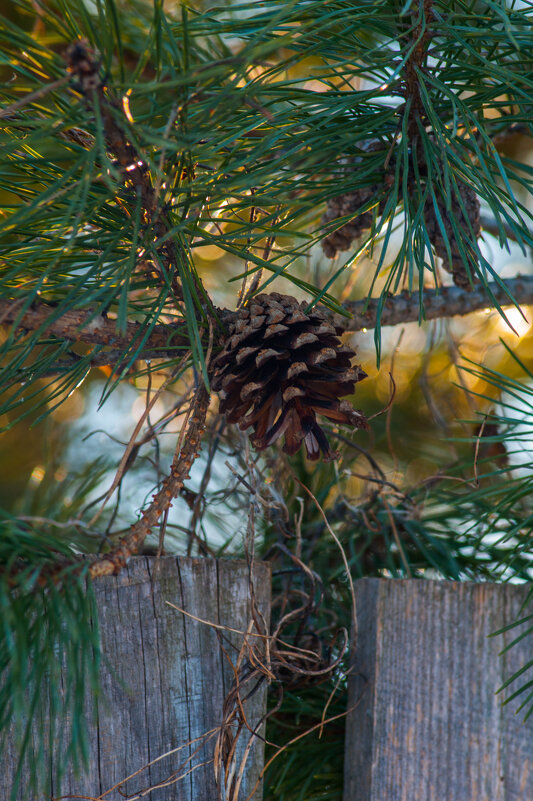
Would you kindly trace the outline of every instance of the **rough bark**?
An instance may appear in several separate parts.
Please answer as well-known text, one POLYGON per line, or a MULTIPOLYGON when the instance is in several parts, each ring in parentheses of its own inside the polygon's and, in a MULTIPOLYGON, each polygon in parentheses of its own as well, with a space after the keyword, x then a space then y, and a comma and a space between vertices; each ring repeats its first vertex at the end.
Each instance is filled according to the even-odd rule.
MULTIPOLYGON (((418 293, 404 292, 386 299, 382 305, 380 326, 390 326, 404 323, 466 315, 485 308, 493 308, 492 298, 503 307, 513 306, 510 296, 521 306, 533 304, 533 276, 519 276, 502 282, 501 286, 492 282, 486 288, 479 284, 473 291, 468 291, 456 286, 443 287, 438 290, 424 290, 424 314, 421 319, 418 293)), ((376 328, 381 300, 374 298, 367 301, 355 301, 344 303, 345 308, 353 316, 349 319, 336 316, 335 321, 342 325, 345 331, 357 331, 367 328, 376 328)))
MULTIPOLYGON (((18 302, 0 299, 0 323, 11 327, 15 331, 32 331, 40 328, 44 334, 91 345, 102 345, 114 349, 94 354, 93 366, 118 363, 123 360, 123 351, 141 336, 141 324, 129 322, 124 336, 117 332, 115 319, 104 318, 89 311, 76 310, 60 312, 51 304, 41 303, 22 313, 18 302)), ((486 288, 480 285, 470 292, 456 286, 424 290, 424 320, 462 316, 486 308, 492 308, 495 300, 503 307, 512 306, 511 296, 521 306, 533 305, 533 276, 520 276, 504 280, 500 284, 490 283, 486 288)), ((335 316, 335 322, 348 333, 376 327, 381 306, 380 326, 389 326, 421 320, 418 293, 403 292, 382 302, 379 298, 347 302, 343 305, 352 317, 335 316)), ((138 355, 139 359, 174 358, 190 344, 184 326, 157 324, 147 338, 138 355)), ((74 363, 66 359, 58 363, 58 372, 74 363)), ((222 309, 220 313, 222 318, 232 313, 222 309)))

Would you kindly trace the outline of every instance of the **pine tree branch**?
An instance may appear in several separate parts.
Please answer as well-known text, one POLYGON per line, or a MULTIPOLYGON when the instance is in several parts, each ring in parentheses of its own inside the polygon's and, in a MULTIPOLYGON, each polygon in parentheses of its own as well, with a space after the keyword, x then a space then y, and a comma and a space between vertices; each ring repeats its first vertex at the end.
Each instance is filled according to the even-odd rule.
POLYGON ((142 512, 141 519, 131 527, 129 533, 120 540, 116 548, 108 554, 92 563, 89 572, 92 579, 105 575, 116 574, 124 567, 131 556, 138 552, 144 541, 164 513, 171 505, 172 500, 177 497, 189 475, 190 468, 198 456, 208 408, 210 396, 202 382, 199 386, 193 403, 191 415, 184 436, 180 438, 169 476, 163 480, 161 489, 155 494, 149 507, 142 512))
MULTIPOLYGON (((485 286, 479 285, 472 291, 467 291, 457 286, 443 287, 437 290, 424 290, 424 311, 423 320, 428 320, 466 315, 484 308, 493 308, 495 302, 503 307, 514 305, 511 296, 519 306, 533 304, 533 276, 520 276, 502 281, 502 286, 493 282, 485 286)), ((382 326, 389 326, 421 320, 419 294, 405 292, 385 300, 379 316, 378 312, 381 302, 379 298, 344 303, 344 308, 352 314, 351 320, 336 314, 335 323, 343 327, 347 333, 376 327, 378 323, 382 326)))
MULTIPOLYGON (((47 320, 57 314, 54 305, 42 303, 27 310, 18 320, 19 306, 15 301, 0 300, 0 324, 16 324, 16 331, 30 331, 43 327, 43 333, 80 343, 112 346, 113 350, 95 354, 91 361, 94 366, 116 364, 120 362, 125 350, 141 335, 141 324, 133 322, 127 324, 126 332, 123 336, 116 332, 116 320, 94 315, 91 311, 73 310, 67 311, 46 325, 47 320)), ((438 290, 424 290, 424 320, 465 315, 491 306, 491 297, 502 307, 513 305, 511 295, 519 306, 533 304, 533 276, 520 276, 502 281, 503 287, 493 282, 484 287, 480 285, 470 292, 456 286, 443 287, 438 290)), ((189 347, 190 343, 185 326, 158 324, 153 329, 139 355, 139 359, 156 359, 175 358, 178 349, 189 347)), ((387 299, 382 305, 380 326, 389 326, 420 320, 419 295, 405 292, 387 299)), ((343 306, 353 316, 349 319, 336 315, 335 322, 347 332, 375 328, 378 322, 379 298, 349 302, 343 306)), ((220 310, 221 317, 232 314, 226 310, 220 310)), ((58 364, 58 369, 69 366, 66 361, 58 364)))
MULTIPOLYGON (((159 201, 159 188, 153 186, 146 161, 128 136, 128 126, 125 111, 112 95, 100 74, 100 62, 86 40, 80 40, 71 45, 67 53, 67 66, 69 71, 77 80, 88 106, 97 110, 102 122, 107 147, 117 161, 126 186, 132 186, 140 200, 143 212, 143 224, 150 227, 155 241, 162 243, 156 246, 162 265, 155 262, 154 267, 163 286, 167 285, 169 276, 175 303, 185 303, 184 290, 180 283, 178 265, 182 256, 182 245, 168 233, 172 227, 159 201)), ((206 312, 211 318, 216 319, 214 307, 198 275, 190 271, 190 277, 198 298, 204 302, 206 312)), ((196 317, 202 316, 197 308, 196 317)))
POLYGON ((407 48, 411 48, 410 54, 406 61, 403 72, 404 76, 404 91, 405 103, 404 110, 409 114, 408 133, 411 138, 417 134, 419 121, 425 116, 424 102, 421 94, 419 72, 424 70, 427 56, 427 51, 433 35, 430 29, 430 22, 433 15, 431 0, 419 0, 418 4, 413 3, 411 14, 412 21, 415 25, 412 35, 412 39, 407 43, 407 48))
MULTIPOLYGON (((119 360, 121 349, 123 354, 137 340, 143 336, 141 323, 129 322, 123 335, 117 332, 117 321, 85 310, 68 310, 57 316, 57 307, 43 302, 34 305, 20 316, 20 302, 9 300, 0 300, 0 324, 15 326, 15 331, 33 331, 42 328, 42 335, 52 335, 65 340, 95 345, 113 346, 114 351, 107 354, 103 353, 95 355, 95 364, 112 364, 119 360)), ((177 349, 190 346, 185 325, 159 324, 155 325, 142 350, 142 358, 155 358, 157 350, 157 358, 175 357, 177 349)))

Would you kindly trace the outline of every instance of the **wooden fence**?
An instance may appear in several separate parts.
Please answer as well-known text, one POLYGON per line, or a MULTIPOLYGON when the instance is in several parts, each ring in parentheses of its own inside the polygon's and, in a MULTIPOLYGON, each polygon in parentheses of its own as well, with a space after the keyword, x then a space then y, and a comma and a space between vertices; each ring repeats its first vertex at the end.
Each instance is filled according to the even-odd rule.
MULTIPOLYGON (((518 628, 492 638, 491 634, 517 619, 529 592, 528 586, 366 579, 356 582, 358 629, 357 646, 350 676, 346 740, 344 801, 533 801, 533 716, 526 722, 515 713, 522 697, 504 706, 497 691, 506 678, 533 658, 530 634, 500 657, 499 652, 524 630, 518 628)), ((155 801, 211 801, 230 797, 216 786, 213 767, 214 735, 222 722, 224 702, 235 676, 232 665, 244 640, 242 634, 214 629, 200 619, 245 632, 251 619, 248 567, 243 562, 163 557, 156 570, 154 558, 137 557, 120 576, 101 579, 95 583, 104 656, 101 696, 90 699, 91 754, 89 771, 81 779, 69 774, 61 788, 61 795, 118 801, 126 794, 155 801), (168 605, 167 601, 186 611, 187 615, 168 605), (149 793, 146 788, 163 785, 149 793)), ((238 798, 248 798, 263 767, 263 743, 245 730, 236 750, 234 763, 237 772, 248 747, 249 753, 238 798)), ((270 570, 266 564, 255 564, 253 578, 256 602, 267 621, 270 607, 270 570)), ((264 714, 266 683, 246 701, 246 721, 254 727, 264 714)), ((9 798, 16 752, 4 754, 0 783, 0 801, 9 798)), ((20 794, 18 801, 43 801, 20 794)), ((532 677, 526 673, 521 678, 522 684, 532 677)), ((260 785, 253 800, 261 798, 260 785)), ((231 752, 231 735, 225 744, 231 752)))
MULTIPOLYGON (((221 725, 224 700, 234 678, 230 661, 234 661, 244 639, 241 635, 214 629, 190 616, 246 632, 251 617, 248 567, 240 561, 162 557, 156 569, 155 558, 135 557, 120 575, 94 581, 104 659, 101 671, 102 693, 97 700, 89 698, 90 712, 86 720, 91 732, 91 749, 87 774, 78 778, 69 772, 61 786, 60 795, 95 798, 104 793, 104 801, 124 801, 124 794, 137 794, 159 783, 167 784, 142 797, 155 801, 215 801, 218 795, 213 768, 214 735, 201 739, 221 725), (188 612, 186 616, 167 604, 167 600, 188 612), (166 757, 152 762, 173 749, 179 749, 166 757)), ((270 566, 256 563, 253 573, 256 602, 268 622, 270 599, 270 566)), ((247 762, 241 793, 245 798, 254 786, 263 765, 263 744, 256 739, 247 762)), ((18 754, 14 750, 3 757, 3 770, 0 774, 0 800, 8 800, 18 754)), ((246 719, 253 727, 265 712, 266 684, 246 702, 246 719)), ((237 770, 250 735, 246 728, 235 753, 237 770)), ((53 787, 41 800, 21 793, 18 801, 41 801, 60 794, 53 787)), ((51 759, 58 745, 51 746, 51 759)))
MULTIPOLYGON (((531 801, 533 797, 533 715, 525 724, 516 711, 522 697, 502 707, 504 695, 495 693, 507 677, 533 659, 532 636, 527 636, 501 657, 498 653, 524 630, 524 626, 495 637, 488 636, 517 619, 530 590, 529 586, 461 583, 456 582, 365 579, 356 583, 358 645, 350 681, 345 759, 345 801, 531 801)), ((530 670, 517 681, 523 684, 533 677, 530 670)))

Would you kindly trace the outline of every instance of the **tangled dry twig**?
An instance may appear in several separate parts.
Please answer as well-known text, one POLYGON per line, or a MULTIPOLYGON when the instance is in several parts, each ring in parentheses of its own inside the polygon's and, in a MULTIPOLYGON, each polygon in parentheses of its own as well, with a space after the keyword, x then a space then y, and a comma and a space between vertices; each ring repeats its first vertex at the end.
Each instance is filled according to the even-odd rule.
MULTIPOLYGON (((222 797, 230 801, 238 801, 246 764, 255 740, 264 738, 261 731, 268 718, 280 708, 285 690, 292 691, 327 680, 340 667, 348 647, 348 633, 343 627, 335 634, 332 642, 325 643, 321 635, 307 628, 323 598, 320 578, 296 556, 283 546, 279 546, 289 558, 295 567, 304 577, 307 584, 307 590, 289 590, 292 598, 276 598, 274 604, 284 610, 269 635, 265 628, 265 622, 256 605, 253 584, 250 588, 251 608, 251 621, 248 631, 243 634, 242 645, 234 664, 230 661, 234 675, 234 682, 224 702, 223 719, 215 746, 215 773, 222 797), (247 719, 246 703, 264 682, 278 687, 277 703, 253 726, 247 719), (240 740, 247 736, 243 749, 238 748, 240 740)), ((280 747, 268 742, 280 752, 280 747)))
POLYGON ((204 385, 200 384, 191 405, 188 422, 183 426, 169 476, 164 479, 160 490, 154 495, 151 503, 142 513, 141 519, 131 526, 129 533, 120 540, 116 548, 102 558, 92 563, 89 572, 91 578, 118 573, 132 555, 136 553, 161 516, 169 507, 172 501, 178 494, 189 477, 189 471, 199 453, 209 402, 209 394, 204 385))

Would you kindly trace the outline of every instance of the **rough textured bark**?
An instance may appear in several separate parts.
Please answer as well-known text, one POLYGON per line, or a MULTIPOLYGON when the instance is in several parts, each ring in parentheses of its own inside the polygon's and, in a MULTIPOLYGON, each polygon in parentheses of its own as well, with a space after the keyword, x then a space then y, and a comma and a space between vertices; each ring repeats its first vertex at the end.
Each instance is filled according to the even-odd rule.
MULTIPOLYGON (((348 720, 345 759, 345 801, 522 801, 533 798, 533 717, 523 724, 523 716, 515 715, 519 700, 502 707, 503 694, 495 694, 503 681, 532 658, 532 639, 529 635, 502 657, 498 652, 524 629, 517 629, 489 639, 491 633, 516 620, 530 589, 526 586, 424 581, 365 579, 356 583, 359 633, 357 653, 350 684, 348 720)), ((526 673, 518 682, 529 680, 526 673)))
MULTIPOLYGON (((513 306, 510 295, 522 306, 533 303, 533 276, 519 276, 497 283, 491 282, 486 289, 481 285, 476 286, 471 292, 456 286, 441 287, 439 290, 429 289, 424 290, 424 320, 428 320, 466 315, 481 309, 494 307, 492 297, 503 307, 513 306)), ((403 292, 395 296, 387 298, 382 304, 381 313, 379 317, 381 326, 390 326, 402 323, 414 322, 420 320, 419 298, 417 293, 403 292)), ((378 313, 381 303, 380 299, 373 298, 368 300, 346 302, 343 307, 353 316, 349 319, 337 315, 334 320, 348 332, 375 328, 378 320, 378 313)))
MULTIPOLYGON (((101 671, 101 696, 88 700, 91 711, 86 723, 91 729, 90 766, 86 776, 67 775, 60 789, 52 788, 52 795, 96 798, 148 763, 172 749, 185 747, 154 764, 121 786, 104 796, 105 801, 116 801, 165 780, 175 772, 188 773, 183 779, 144 796, 151 801, 216 801, 218 794, 215 784, 212 759, 215 737, 193 754, 201 743, 193 741, 221 724, 223 701, 233 679, 231 668, 220 647, 220 633, 226 650, 234 660, 244 638, 234 633, 220 632, 181 613, 168 605, 166 600, 202 619, 246 632, 251 618, 248 567, 243 561, 163 557, 158 561, 153 557, 134 557, 120 574, 94 580, 104 661, 101 671)), ((253 574, 256 597, 259 607, 268 618, 270 599, 270 570, 267 564, 255 564, 253 574)), ((263 745, 257 739, 243 784, 242 799, 250 792, 263 765, 263 745)), ((265 711, 266 683, 245 704, 249 722, 257 723, 265 711)), ((14 755, 7 756, 0 782, 0 799, 7 798, 14 755)), ((19 801, 45 801, 36 799, 21 796, 19 801)))
MULTIPOLYGON (((114 347, 122 353, 144 337, 143 327, 140 323, 132 322, 127 323, 125 334, 117 333, 117 319, 104 317, 89 310, 61 310, 52 304, 37 302, 21 313, 21 298, 17 301, 0 299, 0 324, 12 327, 13 331, 33 331, 41 328, 43 336, 50 335, 60 338, 88 344, 97 344, 114 347)), ((146 358, 145 349, 155 350, 160 358, 179 355, 179 349, 188 347, 189 341, 185 328, 177 323, 170 325, 157 324, 152 330, 142 351, 142 358, 146 358)), ((99 363, 105 363, 103 354, 99 354, 99 363)))

